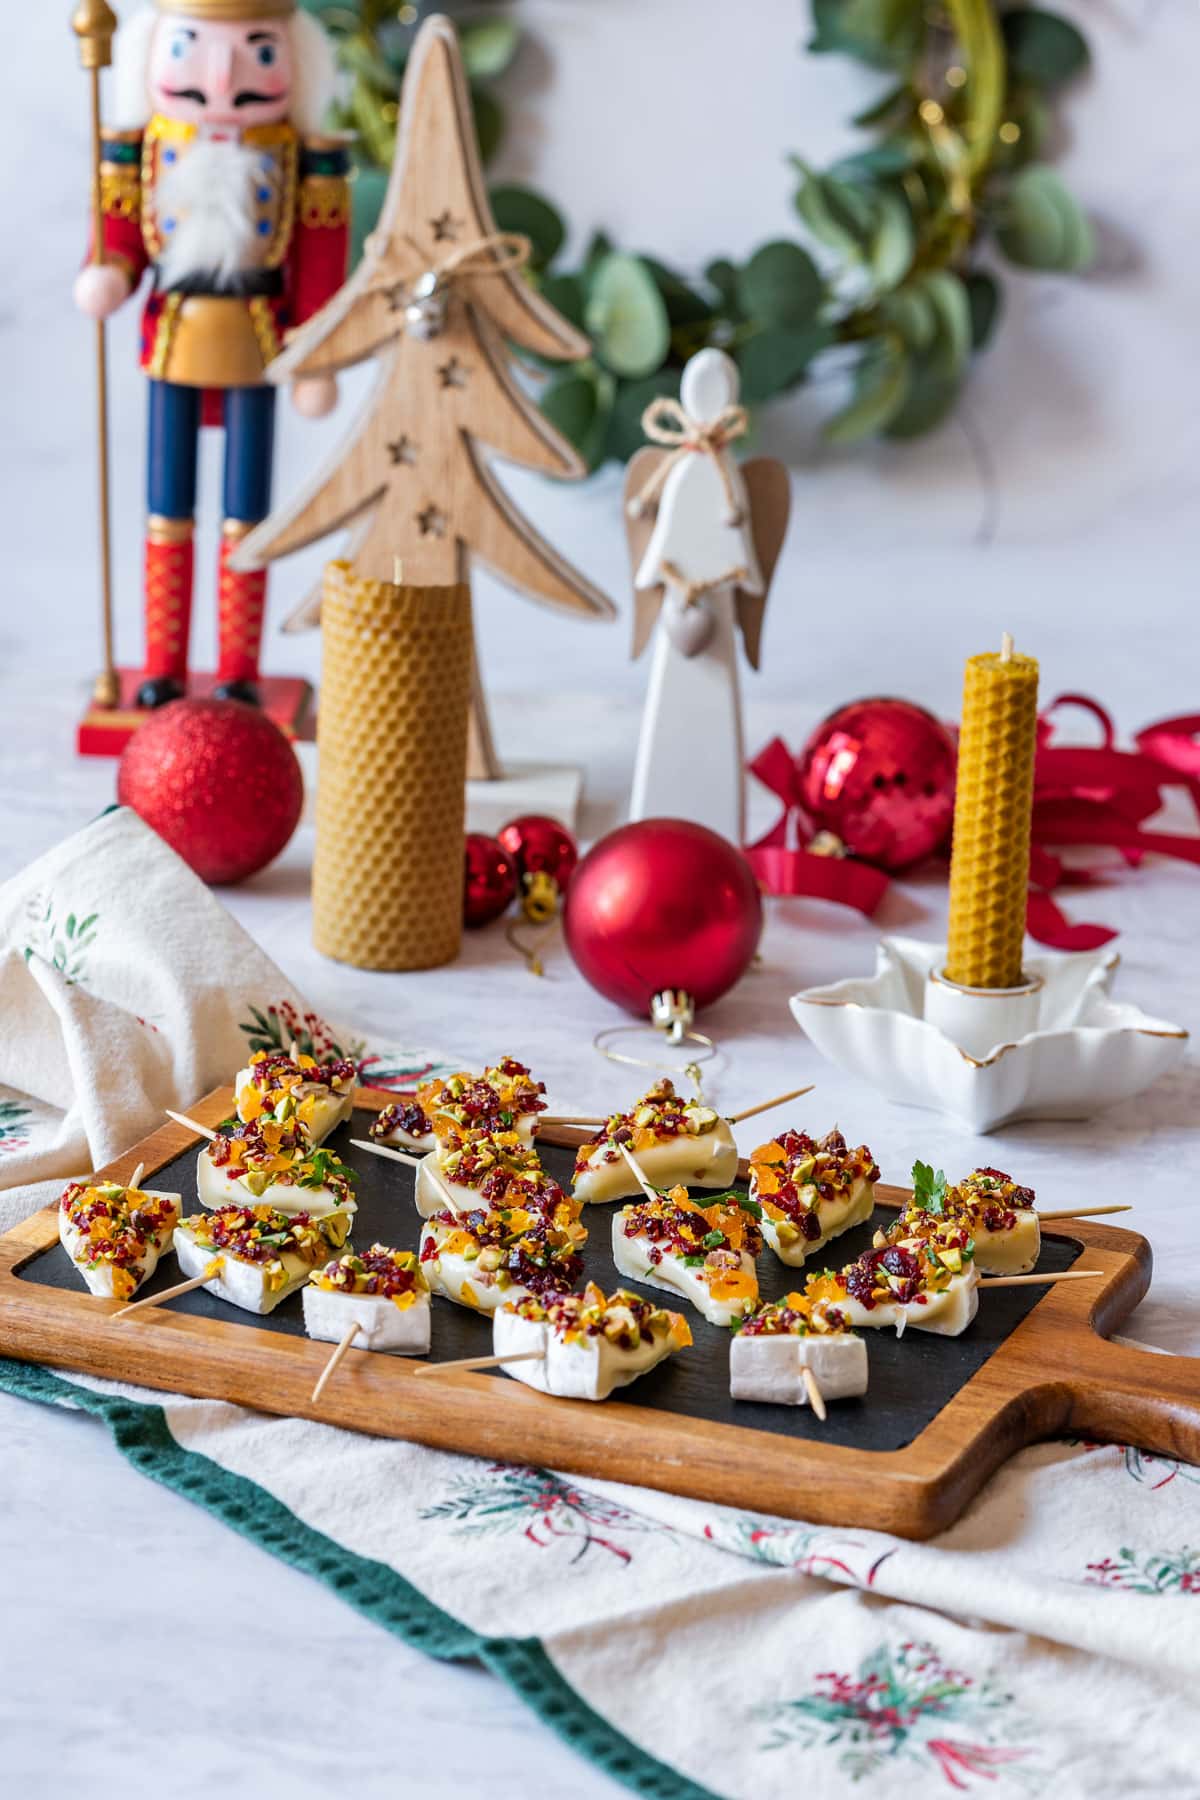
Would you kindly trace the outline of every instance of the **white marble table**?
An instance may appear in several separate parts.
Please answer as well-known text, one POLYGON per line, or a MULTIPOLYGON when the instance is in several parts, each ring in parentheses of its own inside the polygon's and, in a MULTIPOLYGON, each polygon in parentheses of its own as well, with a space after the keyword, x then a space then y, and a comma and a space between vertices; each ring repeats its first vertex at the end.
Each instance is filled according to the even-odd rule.
MULTIPOLYGON (((397 1743, 438 1744, 438 1767, 426 1762, 421 1799, 442 1800, 479 1779, 474 1733, 482 1727, 502 1769, 537 1769, 540 1780, 589 1800, 617 1794, 614 1783, 580 1762, 485 1673, 428 1662, 355 1615, 331 1595, 128 1468, 97 1424, 0 1397, 0 1541, 5 1553, 5 1603, 0 1609, 0 1733, 13 1792, 26 1800, 54 1800, 78 1786, 99 1799, 149 1790, 176 1800, 220 1790, 227 1800, 308 1800, 351 1789, 359 1800, 392 1800, 397 1743), (222 1691, 296 1691, 299 1646, 336 1702, 326 1752, 321 1733, 293 1754, 244 1723, 218 1739, 196 1705, 197 1684, 216 1678, 222 1691), (106 1681, 113 1670, 130 1674, 133 1698, 114 1707, 106 1681), (39 1747, 52 1733, 58 1757, 49 1777, 39 1747)), ((982 1141, 931 1115, 890 1106, 823 1063, 790 1022, 785 999, 796 986, 867 968, 876 927, 843 910, 793 902, 772 904, 761 964, 704 1021, 723 1047, 712 1091, 731 1106, 809 1079, 819 1083, 805 1116, 840 1124, 871 1142, 887 1176, 901 1177, 917 1154, 957 1169, 980 1159, 1018 1170, 1053 1205, 1118 1194, 1136 1200, 1136 1223, 1166 1255, 1133 1328, 1142 1339, 1179 1352, 1200 1352, 1200 1309, 1193 1296, 1200 1251, 1200 1214, 1186 1200, 1197 1171, 1198 1084, 1194 1063, 1142 1099, 1087 1124, 1019 1126, 982 1141)), ((365 975, 322 961, 308 945, 309 834, 303 830, 277 866, 224 898, 322 1012, 472 1060, 511 1047, 548 1072, 560 1093, 612 1103, 628 1092, 628 1078, 592 1050, 591 1033, 618 1015, 581 983, 560 949, 541 983, 526 973, 496 930, 468 937, 460 961, 447 970, 407 976, 365 975)), ((8 721, 7 780, 0 791, 0 878, 92 815, 112 797, 112 766, 74 762, 67 752, 74 695, 9 675, 0 680, 8 721)), ((1122 927, 1123 988, 1151 1009, 1189 1025, 1200 1011, 1200 973, 1193 950, 1197 873, 1163 864, 1086 898, 1094 913, 1122 927)), ((614 817, 627 775, 628 709, 567 697, 538 719, 517 703, 499 708, 506 741, 529 755, 561 728, 590 765, 588 831, 599 831, 614 817)), ((941 890, 932 876, 894 888, 881 924, 932 936, 940 922, 941 890)), ((772 709, 752 710, 752 743, 776 723, 772 709)), ((496 1790, 515 1797, 527 1784, 512 1773, 496 1790)))

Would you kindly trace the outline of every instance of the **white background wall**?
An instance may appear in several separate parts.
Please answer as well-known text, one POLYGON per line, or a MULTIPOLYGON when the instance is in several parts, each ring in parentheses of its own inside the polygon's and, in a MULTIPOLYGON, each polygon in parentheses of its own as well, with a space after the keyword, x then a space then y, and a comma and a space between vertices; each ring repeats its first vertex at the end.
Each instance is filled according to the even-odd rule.
MULTIPOLYGON (((1102 231, 1102 268, 1085 280, 1006 275, 1007 316, 957 418, 919 444, 832 453, 818 442, 818 422, 839 396, 828 382, 778 406, 763 420, 762 445, 789 459, 795 471, 794 524, 770 610, 756 715, 787 731, 789 695, 819 706, 883 687, 955 711, 963 656, 1009 630, 1044 661, 1045 690, 1088 686, 1112 701, 1123 726, 1200 704, 1195 605, 1197 410, 1200 23, 1193 0, 1060 0, 1088 31, 1096 66, 1063 104, 1061 171, 1092 209, 1102 231)), ((499 172, 542 185, 584 234, 597 225, 686 269, 791 230, 789 149, 821 162, 852 141, 846 121, 880 83, 846 61, 804 55, 808 7, 797 0, 520 0, 529 41, 506 84, 514 122, 499 172)), ((0 522, 5 561, 0 657, 84 684, 96 662, 91 333, 70 308, 69 287, 82 246, 87 176, 84 85, 67 25, 68 4, 23 7, 6 37, 7 105, 0 188, 6 243, 0 313, 0 522)), ((621 604, 617 627, 569 624, 478 581, 478 612, 491 689, 510 698, 543 680, 634 700, 645 677, 627 662, 627 589, 615 470, 578 489, 513 478, 528 510, 621 604)), ((125 661, 139 656, 143 399, 132 307, 112 329, 115 519, 120 641, 125 661)), ((319 427, 284 416, 277 493, 284 495, 346 425, 347 410, 319 427)), ((279 619, 321 563, 317 551, 276 573, 272 617, 279 619)), ((271 639, 268 665, 317 672, 319 641, 271 639)), ((206 563, 197 601, 198 653, 211 656, 212 610, 206 563)), ((210 501, 218 485, 212 445, 204 472, 210 501)))

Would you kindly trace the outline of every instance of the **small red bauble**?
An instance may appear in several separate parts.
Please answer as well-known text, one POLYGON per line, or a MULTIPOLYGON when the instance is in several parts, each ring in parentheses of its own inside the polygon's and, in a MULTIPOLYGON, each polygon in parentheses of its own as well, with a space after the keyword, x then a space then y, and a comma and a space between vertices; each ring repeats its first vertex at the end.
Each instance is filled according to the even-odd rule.
POLYGON ((207 883, 226 884, 240 881, 270 863, 287 845, 300 819, 303 805, 303 777, 296 754, 281 730, 256 707, 229 700, 187 697, 155 710, 139 727, 121 755, 117 777, 118 800, 138 813, 207 883))
POLYGON ((835 834, 852 854, 889 871, 901 870, 940 848, 949 833, 953 817, 956 753, 951 734, 930 712, 908 701, 884 697, 861 700, 839 708, 818 726, 797 758, 797 799, 815 826, 835 834))
POLYGON ((527 918, 536 923, 544 923, 553 918, 578 861, 578 850, 573 835, 558 821, 545 815, 523 815, 507 823, 498 834, 500 844, 512 859, 522 888, 522 908, 527 918))
POLYGON ((481 833, 468 833, 465 840, 464 923, 469 929, 485 926, 500 916, 512 902, 517 890, 517 875, 511 859, 496 839, 481 833))
POLYGON ((760 892, 744 855, 725 839, 705 827, 685 820, 655 819, 625 825, 598 842, 579 863, 566 894, 563 929, 569 951, 586 980, 602 994, 635 1014, 647 1016, 652 995, 664 989, 683 989, 699 1008, 712 1002, 734 985, 749 966, 759 941, 763 918, 760 892))

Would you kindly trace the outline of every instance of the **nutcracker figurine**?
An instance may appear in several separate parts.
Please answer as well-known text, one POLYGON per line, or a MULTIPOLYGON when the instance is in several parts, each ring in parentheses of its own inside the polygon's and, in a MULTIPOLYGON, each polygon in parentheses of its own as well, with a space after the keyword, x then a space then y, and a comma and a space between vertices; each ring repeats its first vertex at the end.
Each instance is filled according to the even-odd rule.
MULTIPOLYGON (((317 134, 334 88, 333 50, 318 23, 291 0, 157 0, 118 30, 115 56, 116 122, 102 131, 100 182, 103 249, 76 277, 75 304, 92 319, 104 320, 151 274, 142 327, 141 365, 148 378, 147 515, 144 588, 146 653, 136 704, 153 708, 185 692, 192 593, 198 434, 202 424, 224 429, 223 526, 219 562, 217 695, 257 703, 266 572, 240 572, 229 565, 236 545, 270 510, 275 391, 264 375, 286 332, 318 310, 345 281, 349 235, 348 154, 343 140, 317 134)), ((337 398, 329 377, 294 384, 293 403, 308 417, 328 412, 337 398)))

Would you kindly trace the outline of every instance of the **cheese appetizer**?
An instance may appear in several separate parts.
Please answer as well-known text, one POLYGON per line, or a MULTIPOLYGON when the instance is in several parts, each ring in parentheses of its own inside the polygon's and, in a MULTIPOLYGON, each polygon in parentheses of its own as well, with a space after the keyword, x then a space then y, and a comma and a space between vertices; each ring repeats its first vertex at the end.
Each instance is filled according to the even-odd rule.
POLYGON ((1041 1236, 1032 1189, 1018 1187, 1009 1177, 994 1169, 977 1169, 960 1184, 948 1184, 942 1171, 917 1161, 913 1166, 914 1195, 901 1213, 897 1222, 876 1233, 875 1244, 890 1241, 897 1224, 919 1232, 924 1222, 933 1219, 955 1220, 973 1238, 975 1263, 981 1274, 1014 1274, 1032 1271, 1040 1254, 1041 1236))
POLYGON ((730 1386, 733 1399, 796 1406, 810 1404, 810 1395, 802 1372, 808 1367, 824 1400, 861 1396, 868 1390, 868 1360, 864 1341, 847 1330, 837 1308, 815 1306, 805 1294, 790 1292, 782 1302, 764 1302, 738 1326, 730 1348, 730 1386))
POLYGON ((177 1194, 125 1188, 118 1184, 73 1182, 66 1187, 59 1201, 58 1218, 60 1240, 92 1294, 127 1301, 154 1271, 160 1257, 169 1250, 182 1203, 177 1194))
POLYGON ((973 1321, 978 1307, 978 1276, 969 1232, 954 1221, 929 1219, 899 1223, 887 1234, 887 1242, 865 1252, 858 1260, 839 1271, 811 1275, 802 1292, 815 1309, 834 1308, 846 1325, 856 1327, 895 1326, 900 1334, 907 1325, 942 1335, 958 1335, 973 1321))
POLYGON ((320 1064, 311 1056, 297 1053, 295 1058, 283 1051, 263 1051, 253 1055, 248 1066, 239 1072, 235 1081, 237 1115, 246 1124, 270 1116, 283 1125, 297 1120, 304 1128, 312 1145, 316 1146, 351 1115, 357 1083, 357 1064, 346 1059, 320 1064))
POLYGON ((285 1214, 266 1204, 248 1206, 232 1205, 186 1217, 174 1230, 174 1244, 181 1271, 188 1277, 200 1275, 218 1258, 220 1265, 203 1287, 223 1300, 255 1314, 268 1314, 286 1297, 306 1282, 312 1270, 345 1244, 352 1221, 349 1212, 329 1213, 318 1220, 305 1213, 285 1214))
POLYGON ((761 1205, 764 1240, 786 1265, 799 1266, 836 1236, 869 1219, 874 1207, 874 1185, 880 1174, 870 1150, 864 1146, 851 1150, 842 1134, 836 1129, 817 1141, 804 1132, 788 1131, 753 1152, 750 1159, 750 1196, 761 1205))
POLYGON ((755 1261, 763 1245, 757 1205, 732 1193, 705 1207, 692 1200, 684 1187, 678 1186, 651 1201, 644 1197, 621 1210, 613 1219, 613 1259, 619 1274, 679 1294, 691 1301, 709 1322, 725 1327, 750 1311, 759 1297, 755 1261))
POLYGON ((526 1296, 568 1292, 577 1284, 583 1267, 580 1251, 588 1233, 576 1220, 558 1225, 532 1209, 515 1208, 498 1211, 475 1210, 468 1217, 443 1211, 427 1219, 421 1234, 420 1261, 432 1292, 478 1311, 492 1313, 505 1302, 526 1296))
POLYGON ((382 1110, 368 1132, 374 1141, 419 1152, 434 1151, 439 1141, 463 1136, 476 1131, 515 1131, 522 1144, 532 1144, 539 1112, 545 1111, 545 1083, 535 1082, 528 1068, 514 1058, 506 1057, 477 1077, 465 1071, 424 1084, 412 1099, 398 1102, 382 1110))
POLYGON ((414 1195, 419 1212, 424 1218, 447 1209, 447 1189, 455 1203, 466 1208, 502 1209, 511 1206, 522 1206, 542 1212, 555 1212, 565 1207, 572 1219, 578 1218, 581 1208, 544 1169, 535 1150, 521 1143, 513 1130, 490 1133, 482 1132, 451 1144, 443 1140, 435 1153, 417 1170, 414 1195))
POLYGON ((498 1356, 542 1351, 541 1359, 513 1363, 506 1372, 549 1395, 600 1402, 693 1341, 686 1319, 624 1289, 607 1296, 592 1282, 581 1293, 531 1295, 503 1305, 494 1315, 494 1349, 498 1356))
POLYGON ((652 1087, 629 1113, 614 1113, 577 1154, 574 1175, 574 1193, 582 1203, 607 1203, 638 1194, 638 1182, 618 1146, 624 1144, 635 1156, 647 1180, 656 1187, 679 1185, 727 1189, 737 1173, 738 1154, 729 1122, 707 1106, 678 1097, 671 1079, 663 1079, 652 1087))
POLYGON ((329 1148, 314 1149, 302 1125, 295 1122, 284 1124, 269 1116, 250 1123, 227 1121, 197 1158, 197 1188, 200 1205, 210 1208, 262 1203, 284 1213, 305 1213, 314 1217, 355 1208, 353 1189, 359 1176, 329 1148))
POLYGON ((302 1293, 305 1329, 310 1338, 339 1342, 352 1322, 360 1327, 354 1345, 371 1350, 415 1354, 428 1352, 431 1337, 429 1288, 416 1253, 376 1244, 363 1253, 347 1252, 312 1271, 302 1293))

